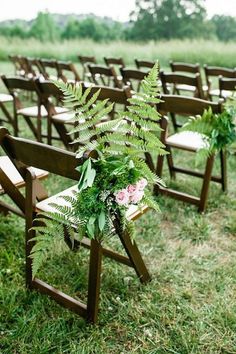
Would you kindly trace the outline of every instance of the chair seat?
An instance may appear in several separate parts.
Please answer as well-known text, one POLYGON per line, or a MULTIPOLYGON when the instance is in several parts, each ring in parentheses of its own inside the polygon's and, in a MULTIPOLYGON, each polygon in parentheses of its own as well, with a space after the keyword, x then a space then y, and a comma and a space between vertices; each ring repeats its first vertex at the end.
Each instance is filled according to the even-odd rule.
MULTIPOLYGON (((233 95, 233 91, 223 90, 222 89, 222 93, 221 93, 224 98, 231 97, 233 95)), ((215 90, 211 90, 210 93, 211 96, 215 96, 219 97, 220 95, 220 90, 218 89, 213 89, 215 90)))
MULTIPOLYGON (((38 106, 30 106, 32 107, 28 107, 17 110, 17 114, 18 114, 29 117, 37 117, 38 115, 38 106)), ((47 117, 48 115, 48 114, 44 106, 41 106, 41 116, 43 117, 47 117)))
POLYGON ((207 137, 202 134, 200 134, 196 132, 186 131, 182 131, 184 132, 177 133, 170 136, 166 139, 166 144, 173 147, 179 148, 185 150, 194 151, 198 151, 199 149, 206 148, 209 146, 208 142, 206 141, 207 137))
POLYGON ((13 101, 13 97, 11 95, 2 93, 0 95, 0 102, 3 103, 7 102, 11 102, 13 101))
MULTIPOLYGON (((11 181, 16 187, 20 187, 25 185, 25 182, 17 170, 14 165, 11 161, 7 156, 0 156, 0 167, 8 177, 11 181)), ((42 179, 48 176, 49 173, 48 172, 41 169, 33 168, 34 171, 38 179, 42 179)), ((0 192, 1 194, 5 192, 4 191, 1 185, 0 186, 0 192)))
POLYGON ((64 124, 68 124, 73 125, 75 124, 71 121, 71 119, 72 121, 75 116, 76 115, 72 112, 62 112, 64 113, 60 113, 52 116, 52 120, 58 123, 64 124))
MULTIPOLYGON (((178 90, 189 91, 194 92, 196 91, 196 87, 190 86, 192 85, 182 84, 178 84, 180 85, 176 85, 176 87, 178 90)), ((202 88, 203 90, 203 91, 207 92, 208 88, 209 87, 205 85, 204 84, 202 88)))
MULTIPOLYGON (((54 203, 59 204, 62 206, 69 206, 70 204, 60 197, 67 196, 73 196, 74 194, 77 190, 77 185, 75 185, 63 191, 36 204, 36 209, 40 212, 55 212, 55 209, 49 204, 54 203)), ((144 212, 149 208, 145 205, 141 208, 135 205, 131 205, 127 211, 126 215, 129 220, 134 219, 144 212)))
MULTIPOLYGON (((37 117, 38 115, 38 107, 36 106, 31 106, 33 107, 28 107, 17 110, 17 114, 21 114, 21 115, 29 117, 37 117)), ((41 106, 41 116, 45 118, 45 117, 49 116, 48 115, 47 111, 44 106, 41 106)), ((67 109, 63 107, 55 107, 55 109, 58 114, 67 111, 67 109)))

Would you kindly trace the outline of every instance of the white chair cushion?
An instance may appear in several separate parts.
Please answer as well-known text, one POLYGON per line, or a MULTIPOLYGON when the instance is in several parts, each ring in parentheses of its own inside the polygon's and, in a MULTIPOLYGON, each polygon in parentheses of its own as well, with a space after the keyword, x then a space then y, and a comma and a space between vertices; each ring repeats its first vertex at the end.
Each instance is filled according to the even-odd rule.
POLYGON ((202 148, 207 148, 209 145, 207 141, 207 137, 202 134, 200 134, 196 132, 186 131, 182 131, 184 132, 177 133, 170 136, 166 139, 166 144, 170 146, 186 150, 195 151, 197 151, 202 148))
MULTIPOLYGON (((0 169, 4 170, 3 171, 8 177, 15 186, 20 187, 24 185, 25 185, 25 183, 23 179, 17 170, 14 165, 11 161, 7 156, 0 156, 0 169)), ((41 179, 46 177, 48 176, 48 172, 41 169, 33 168, 34 171, 37 177, 37 178, 41 179)), ((4 192, 2 187, 0 184, 0 193, 2 193, 4 192)))
MULTIPOLYGON (((17 114, 18 114, 29 117, 37 117, 38 115, 38 107, 36 106, 31 106, 33 107, 28 107, 17 110, 17 114)), ((48 115, 48 114, 44 106, 41 106, 41 116, 43 117, 47 117, 48 115)))
MULTIPOLYGON (((36 208, 38 211, 45 212, 55 212, 55 208, 48 204, 53 203, 55 203, 60 205, 61 206, 70 206, 70 204, 60 197, 65 196, 73 196, 74 192, 78 191, 77 190, 77 185, 75 185, 63 191, 36 204, 36 208)), ((139 208, 135 205, 131 205, 127 211, 126 215, 129 220, 137 218, 141 213, 146 211, 148 208, 145 204, 141 209, 139 208)))
POLYGON ((11 95, 2 93, 0 95, 0 102, 5 103, 5 102, 9 102, 13 101, 13 97, 11 95))

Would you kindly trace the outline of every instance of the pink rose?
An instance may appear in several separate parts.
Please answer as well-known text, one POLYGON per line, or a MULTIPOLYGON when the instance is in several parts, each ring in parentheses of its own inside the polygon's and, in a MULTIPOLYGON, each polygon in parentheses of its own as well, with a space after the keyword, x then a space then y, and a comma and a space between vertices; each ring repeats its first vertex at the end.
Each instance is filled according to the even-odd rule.
POLYGON ((146 179, 144 178, 140 179, 137 183, 137 186, 139 191, 143 191, 145 187, 146 187, 148 183, 146 179))
POLYGON ((130 199, 129 197, 130 202, 135 204, 139 202, 143 198, 144 194, 144 191, 137 191, 137 192, 130 196, 130 199))
POLYGON ((128 193, 129 193, 130 196, 134 194, 137 190, 137 185, 136 184, 134 185, 128 185, 127 189, 126 187, 128 193))
POLYGON ((115 194, 117 204, 121 205, 125 205, 128 204, 129 200, 129 194, 127 190, 125 189, 123 189, 121 190, 116 193, 115 194))

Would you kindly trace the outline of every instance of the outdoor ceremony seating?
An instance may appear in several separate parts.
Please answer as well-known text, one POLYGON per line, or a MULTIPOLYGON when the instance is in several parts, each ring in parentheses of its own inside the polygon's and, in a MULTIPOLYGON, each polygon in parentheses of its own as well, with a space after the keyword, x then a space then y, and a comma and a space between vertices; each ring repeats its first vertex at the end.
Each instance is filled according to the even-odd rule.
POLYGON ((221 98, 225 99, 229 97, 235 97, 236 83, 236 77, 231 79, 229 78, 223 78, 221 75, 219 78, 219 88, 220 94, 219 94, 221 98))
POLYGON ((47 59, 41 58, 37 61, 39 61, 40 66, 42 69, 42 74, 45 80, 49 80, 50 79, 54 80, 58 79, 58 74, 56 60, 54 59, 47 59))
MULTIPOLYGON (((193 88, 192 94, 193 96, 202 99, 204 99, 204 93, 203 91, 201 78, 199 74, 198 73, 191 77, 183 74, 175 73, 165 73, 164 71, 160 71, 160 78, 162 85, 163 93, 168 95, 170 94, 174 94, 178 92, 178 89, 176 92, 176 87, 180 85, 186 85, 193 88)), ((175 131, 177 131, 179 127, 183 125, 179 122, 178 122, 173 111, 170 115, 171 117, 172 123, 175 131)))
POLYGON ((149 69, 154 68, 152 67, 156 64, 155 63, 154 61, 150 61, 144 60, 135 59, 134 61, 135 61, 136 66, 138 70, 149 69))
POLYGON ((119 57, 121 58, 108 57, 104 57, 105 64, 108 66, 112 66, 116 65, 123 68, 125 67, 125 64, 123 58, 119 57))
MULTIPOLYGON (((135 241, 130 239, 129 234, 123 231, 119 226, 115 226, 117 230, 117 235, 127 255, 125 256, 104 247, 104 246, 98 238, 90 239, 75 239, 73 246, 66 230, 64 236, 65 240, 70 249, 77 252, 82 245, 90 250, 87 296, 87 304, 68 295, 48 284, 43 280, 32 277, 32 260, 29 256, 35 242, 28 242, 36 236, 36 231, 31 227, 37 225, 37 216, 44 211, 49 211, 53 208, 50 203, 57 201, 60 195, 70 195, 75 188, 70 188, 58 194, 48 198, 46 194, 39 193, 38 182, 32 167, 42 169, 59 176, 72 179, 77 185, 80 175, 76 167, 84 162, 88 155, 86 155, 79 159, 73 153, 43 144, 11 136, 5 128, 0 128, 0 143, 3 149, 12 161, 25 182, 26 188, 25 196, 21 193, 20 202, 20 206, 26 218, 25 248, 26 256, 26 284, 29 290, 35 289, 51 297, 59 303, 80 315, 90 322, 95 323, 98 317, 99 297, 102 267, 102 255, 106 256, 130 267, 134 269, 141 283, 145 283, 150 280, 150 276, 140 252, 135 241)), ((143 212, 147 210, 145 206, 141 209, 132 205, 127 214, 128 218, 134 220, 142 215, 143 212)), ((72 225, 76 229, 78 225, 72 225)))
MULTIPOLYGON (((170 61, 170 65, 172 72, 177 73, 199 74, 201 77, 201 68, 199 64, 198 63, 194 64, 187 63, 183 62, 180 62, 170 61)), ((175 87, 175 92, 172 93, 175 94, 173 93, 181 94, 181 91, 185 91, 193 93, 195 92, 195 88, 193 86, 184 84, 177 84, 175 87)), ((202 88, 204 92, 205 96, 204 98, 206 98, 207 89, 208 89, 207 85, 203 85, 202 88)))
MULTIPOLYGON (((225 78, 232 78, 230 79, 236 78, 236 68, 232 69, 223 67, 213 66, 204 65, 204 69, 206 78, 207 86, 208 84, 208 97, 211 101, 214 97, 218 98, 220 97, 219 80, 219 76, 221 76, 225 78), (212 78, 216 80, 215 85, 213 81, 212 83, 212 78)), ((223 92, 223 90, 221 93, 221 97, 228 97, 226 96, 231 94, 227 91, 223 92)))
POLYGON ((147 74, 147 72, 141 71, 140 70, 132 69, 120 68, 121 76, 122 76, 124 85, 126 85, 130 86, 131 90, 136 91, 134 90, 138 91, 140 90, 140 86, 141 82, 147 74))
POLYGON ((91 75, 92 81, 97 85, 112 86, 110 87, 122 88, 122 83, 119 79, 113 66, 105 67, 107 66, 95 65, 88 65, 88 68, 91 75))
POLYGON ((65 82, 70 82, 75 83, 81 81, 83 81, 82 80, 77 70, 76 69, 75 65, 71 62, 60 61, 56 61, 56 63, 58 74, 57 72, 58 79, 60 79, 64 81, 65 82))
POLYGON ((88 68, 88 64, 97 64, 97 61, 95 57, 93 56, 83 56, 79 55, 78 58, 82 66, 82 71, 83 69, 82 76, 82 80, 85 81, 88 79, 90 81, 92 81, 91 76, 91 75, 88 68))
MULTIPOLYGON (((19 173, 10 159, 6 156, 0 156, 0 193, 1 197, 0 204, 0 212, 4 214, 8 214, 8 212, 12 212, 17 215, 25 218, 25 203, 24 199, 18 189, 24 187, 25 187, 25 181, 19 173), (3 200, 2 196, 8 196, 15 205, 12 205, 3 200)), ((48 172, 41 169, 34 168, 32 172, 35 173, 36 180, 42 180, 48 176, 48 172)), ((43 191, 41 186, 38 184, 38 191, 43 191)))
MULTIPOLYGON (((226 153, 220 150, 220 176, 213 176, 212 173, 215 158, 214 154, 212 154, 206 158, 206 162, 204 172, 198 172, 193 169, 189 168, 178 167, 174 162, 172 150, 176 149, 185 151, 195 153, 201 148, 206 147, 206 142, 203 136, 198 133, 186 131, 165 136, 165 144, 168 152, 167 159, 170 175, 174 180, 176 177, 176 173, 180 173, 197 177, 202 179, 202 184, 200 194, 199 196, 190 195, 177 189, 166 188, 164 187, 156 188, 156 193, 161 193, 174 198, 197 206, 199 212, 205 212, 210 182, 213 181, 221 184, 222 190, 226 191, 227 187, 226 164, 226 153)), ((184 116, 191 116, 202 115, 205 109, 211 108, 213 113, 222 113, 222 101, 215 103, 195 98, 175 95, 161 95, 162 102, 158 105, 158 109, 163 115, 167 115, 170 113, 178 114, 184 116)), ((158 171, 159 176, 162 176, 163 162, 164 156, 159 156, 159 167, 158 171)))

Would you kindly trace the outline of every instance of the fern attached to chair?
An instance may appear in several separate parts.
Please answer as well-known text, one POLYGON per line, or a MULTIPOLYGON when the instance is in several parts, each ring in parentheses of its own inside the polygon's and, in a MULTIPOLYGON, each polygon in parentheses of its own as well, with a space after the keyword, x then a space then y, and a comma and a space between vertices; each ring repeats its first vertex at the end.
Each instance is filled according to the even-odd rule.
MULTIPOLYGON (((81 238, 85 236, 102 240, 105 236, 109 236, 118 232, 116 226, 118 221, 122 230, 126 230, 133 237, 134 228, 132 223, 126 216, 128 208, 131 204, 135 204, 142 209, 144 203, 152 208, 159 210, 158 205, 146 187, 147 184, 162 184, 162 180, 152 172, 144 160, 144 153, 165 154, 164 146, 157 136, 161 129, 158 124, 160 116, 156 109, 156 105, 159 101, 159 92, 157 79, 158 75, 158 68, 157 63, 142 83, 143 92, 135 94, 135 96, 129 99, 129 104, 126 111, 119 114, 117 119, 109 121, 103 119, 113 110, 113 105, 108 100, 98 101, 99 90, 90 98, 91 87, 83 91, 82 85, 77 87, 63 82, 56 83, 63 92, 65 97, 65 104, 74 110, 74 127, 70 133, 76 136, 73 143, 78 145, 76 156, 80 159, 87 151, 96 150, 96 157, 88 157, 82 165, 76 168, 81 173, 77 188, 72 195, 63 197, 66 205, 61 207, 60 203, 51 205, 56 212, 44 214, 46 220, 50 218, 50 226, 59 222, 67 228, 70 236, 74 238, 72 226, 76 228, 81 238)), ((33 239, 38 242, 33 247, 31 256, 37 266, 34 266, 34 275, 42 261, 46 239, 42 238, 43 228, 39 228, 41 235, 33 239)), ((54 232, 52 236, 57 236, 54 232)))

